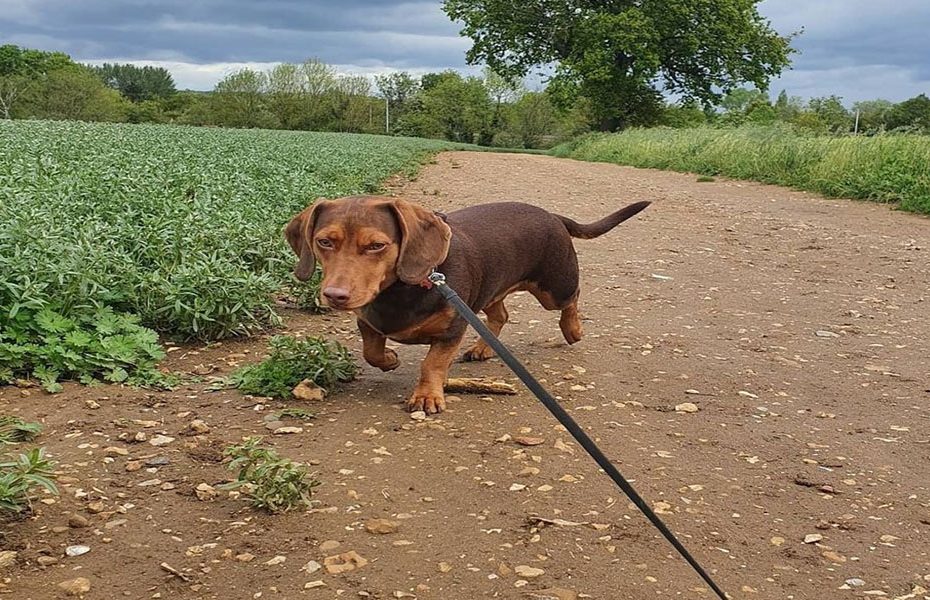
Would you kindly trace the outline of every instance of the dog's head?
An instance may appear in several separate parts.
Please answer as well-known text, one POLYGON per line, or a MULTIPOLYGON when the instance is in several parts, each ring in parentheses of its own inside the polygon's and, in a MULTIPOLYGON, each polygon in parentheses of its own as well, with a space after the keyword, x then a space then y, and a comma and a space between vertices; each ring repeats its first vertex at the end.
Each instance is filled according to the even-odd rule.
POLYGON ((420 284, 427 278, 431 270, 446 260, 451 238, 451 231, 448 225, 433 212, 413 203, 400 199, 361 196, 332 200, 319 200, 292 219, 285 229, 286 240, 299 258, 294 275, 303 282, 310 278, 318 260, 323 272, 321 291, 323 302, 331 307, 343 310, 353 310, 367 305, 382 291, 399 280, 409 284, 420 284))

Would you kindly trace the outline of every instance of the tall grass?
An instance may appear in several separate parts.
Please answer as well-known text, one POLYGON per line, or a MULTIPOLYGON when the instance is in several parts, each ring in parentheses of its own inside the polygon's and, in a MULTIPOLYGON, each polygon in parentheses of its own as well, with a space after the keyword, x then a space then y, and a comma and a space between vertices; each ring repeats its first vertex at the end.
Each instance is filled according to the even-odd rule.
POLYGON ((553 149, 553 155, 585 160, 737 178, 789 186, 833 197, 844 197, 899 204, 901 209, 930 215, 930 137, 915 135, 885 135, 870 137, 833 137, 810 134, 785 126, 769 126, 728 129, 705 128, 689 129, 637 129, 615 134, 591 134, 553 149))

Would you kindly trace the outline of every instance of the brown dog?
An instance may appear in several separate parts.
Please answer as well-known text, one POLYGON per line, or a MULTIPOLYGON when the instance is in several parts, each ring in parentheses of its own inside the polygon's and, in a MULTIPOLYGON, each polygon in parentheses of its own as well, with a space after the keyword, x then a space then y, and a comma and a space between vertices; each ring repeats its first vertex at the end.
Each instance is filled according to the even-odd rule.
MULTIPOLYGON (((406 408, 434 413, 444 410, 443 383, 466 330, 466 323, 435 289, 429 289, 428 277, 434 268, 446 275, 447 282, 473 310, 485 312, 490 329, 497 335, 509 317, 503 299, 513 291, 528 290, 548 310, 561 310, 560 328, 567 343, 574 344, 583 337, 578 311, 579 273, 572 238, 590 239, 602 235, 647 207, 649 202, 634 203, 588 226, 524 203, 498 203, 473 206, 443 216, 405 200, 362 196, 318 201, 295 217, 284 230, 288 242, 299 258, 294 274, 302 281, 311 278, 317 259, 323 268, 322 297, 331 308, 354 311, 363 341, 363 352, 366 362, 388 372, 400 364, 395 352, 385 347, 387 338, 406 344, 430 344, 430 349, 422 363, 420 378, 406 408)), ((465 360, 487 360, 494 353, 481 339, 465 353, 465 360)))

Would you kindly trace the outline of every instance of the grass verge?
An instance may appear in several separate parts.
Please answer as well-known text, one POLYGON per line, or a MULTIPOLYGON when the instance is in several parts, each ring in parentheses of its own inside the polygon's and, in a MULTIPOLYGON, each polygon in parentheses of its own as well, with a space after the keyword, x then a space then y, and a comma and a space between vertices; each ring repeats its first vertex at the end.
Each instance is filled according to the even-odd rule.
POLYGON ((696 173, 707 176, 717 175, 788 186, 833 197, 861 199, 896 204, 903 210, 930 215, 930 137, 917 135, 896 135, 831 137, 810 134, 785 126, 762 127, 674 129, 660 128, 630 130, 615 134, 590 134, 557 147, 551 152, 555 156, 649 168, 696 173))

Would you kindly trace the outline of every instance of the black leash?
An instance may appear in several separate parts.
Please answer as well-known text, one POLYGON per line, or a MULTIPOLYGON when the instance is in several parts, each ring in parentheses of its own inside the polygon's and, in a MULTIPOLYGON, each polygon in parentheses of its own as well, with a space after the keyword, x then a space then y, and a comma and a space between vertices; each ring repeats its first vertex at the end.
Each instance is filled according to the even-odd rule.
POLYGON ((526 369, 521 363, 499 340, 446 282, 444 274, 434 272, 429 276, 429 280, 459 313, 535 395, 618 486, 673 546, 711 588, 721 600, 728 600, 727 596, 624 477, 593 441, 561 406, 526 369))

